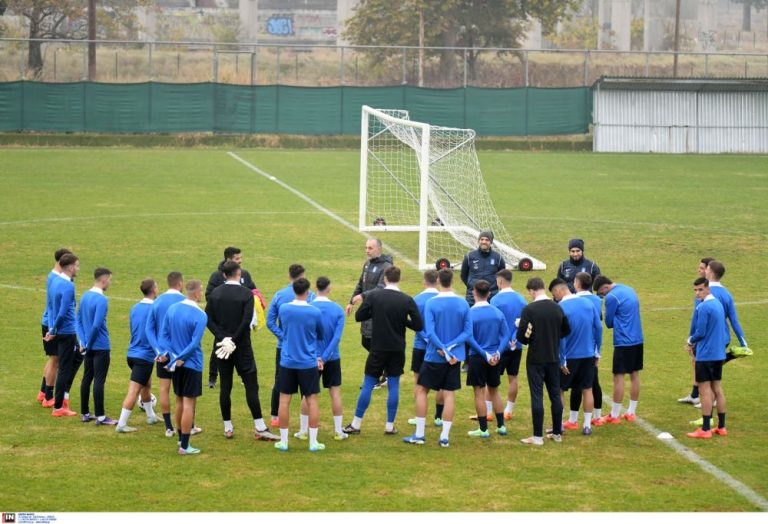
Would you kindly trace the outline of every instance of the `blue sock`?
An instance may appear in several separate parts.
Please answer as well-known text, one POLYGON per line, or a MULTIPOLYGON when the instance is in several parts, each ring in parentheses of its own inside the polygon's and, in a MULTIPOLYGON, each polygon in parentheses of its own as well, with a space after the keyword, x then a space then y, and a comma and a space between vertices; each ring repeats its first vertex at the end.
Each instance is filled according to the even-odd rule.
POLYGON ((365 375, 363 384, 359 396, 355 412, 355 416, 362 419, 370 403, 373 388, 376 383, 378 383, 378 378, 367 375, 365 375))
POLYGON ((396 417, 399 401, 399 392, 400 376, 388 376, 388 387, 387 410, 387 422, 394 423, 396 417))
POLYGON ((171 414, 169 413, 163 413, 162 415, 167 430, 172 430, 174 429, 171 421, 171 414))

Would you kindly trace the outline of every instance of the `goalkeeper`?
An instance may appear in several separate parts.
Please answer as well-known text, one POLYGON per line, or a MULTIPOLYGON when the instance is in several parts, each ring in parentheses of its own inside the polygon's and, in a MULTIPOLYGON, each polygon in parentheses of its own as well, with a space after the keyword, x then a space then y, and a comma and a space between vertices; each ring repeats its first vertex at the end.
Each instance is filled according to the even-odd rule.
POLYGON ((222 271, 226 280, 223 285, 215 288, 209 296, 206 307, 208 329, 213 333, 221 381, 219 400, 224 427, 224 435, 228 440, 234 437, 234 429, 231 418, 231 393, 233 382, 233 371, 237 370, 245 387, 246 400, 254 421, 256 440, 278 440, 277 436, 269 432, 263 419, 258 393, 259 389, 257 371, 250 338, 250 327, 254 310, 254 297, 251 291, 240 283, 242 271, 239 265, 233 261, 227 261, 222 266, 222 271))
POLYGON ((489 438, 490 434, 488 430, 486 399, 486 390, 493 407, 497 424, 496 433, 501 436, 507 436, 507 430, 504 423, 503 404, 498 392, 500 381, 500 368, 499 364, 501 353, 508 349, 511 336, 510 329, 503 313, 488 302, 490 294, 490 284, 484 280, 477 280, 473 286, 474 304, 469 312, 473 334, 467 341, 470 348, 468 359, 469 367, 467 377, 467 385, 473 387, 475 404, 480 428, 467 432, 470 437, 489 438))

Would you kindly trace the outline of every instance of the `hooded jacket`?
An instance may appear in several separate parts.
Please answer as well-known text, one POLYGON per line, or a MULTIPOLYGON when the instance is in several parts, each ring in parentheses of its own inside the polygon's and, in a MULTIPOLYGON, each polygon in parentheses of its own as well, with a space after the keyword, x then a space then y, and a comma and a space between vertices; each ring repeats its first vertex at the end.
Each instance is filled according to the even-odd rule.
POLYGON ((467 286, 466 299, 470 305, 474 305, 474 300, 472 291, 475 281, 480 280, 486 280, 490 285, 490 296, 492 297, 499 291, 496 282, 496 274, 498 271, 506 268, 504 259, 500 253, 491 249, 487 253, 477 249, 466 254, 463 260, 461 268, 461 276, 462 282, 467 286))
MULTIPOLYGON (((393 261, 391 256, 382 254, 375 258, 366 261, 364 265, 360 278, 350 300, 350 304, 356 295, 362 294, 364 300, 369 293, 376 289, 381 289, 385 287, 384 278, 384 271, 393 265, 393 261)), ((366 320, 361 323, 361 335, 366 338, 371 338, 372 334, 372 324, 371 320, 366 320)))
MULTIPOLYGON (((205 293, 206 303, 211 293, 211 292, 226 281, 222 271, 223 266, 226 260, 220 262, 216 271, 212 273, 208 281, 205 293)), ((251 290, 257 289, 255 284, 252 279, 250 273, 246 270, 241 268, 241 273, 240 284, 251 290)))

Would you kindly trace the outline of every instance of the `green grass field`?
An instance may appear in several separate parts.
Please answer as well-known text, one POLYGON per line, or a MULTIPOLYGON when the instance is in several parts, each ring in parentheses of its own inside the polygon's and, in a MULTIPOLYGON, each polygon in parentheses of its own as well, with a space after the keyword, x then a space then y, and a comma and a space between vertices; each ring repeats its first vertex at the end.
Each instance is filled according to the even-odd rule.
MULTIPOLYGON (((204 390, 196 421, 205 431, 193 440, 204 452, 197 457, 179 457, 159 426, 148 427, 136 408, 131 421, 140 431, 120 436, 111 429, 82 424, 78 418, 55 419, 35 402, 44 361, 39 334, 45 282, 55 248, 69 245, 81 258, 78 295, 90 287, 93 268, 104 265, 114 271, 109 318, 113 352, 106 393, 107 414, 117 417, 127 386, 128 311, 141 298, 137 284, 148 275, 160 280, 171 270, 181 270, 187 278, 209 278, 227 244, 240 246, 255 282, 268 297, 285 284, 288 264, 302 262, 312 280, 323 273, 333 279, 335 300, 347 302, 364 260, 364 239, 284 189, 251 171, 219 149, 0 149, 0 295, 2 299, 0 369, 0 509, 18 511, 754 511, 760 508, 635 424, 596 428, 591 439, 569 433, 562 444, 529 449, 518 442, 531 433, 529 396, 524 374, 509 437, 478 441, 469 439, 470 390, 460 390, 450 449, 437 447, 437 428, 427 427, 427 446, 408 446, 383 434, 386 390, 376 391, 360 435, 343 442, 333 442, 329 398, 321 395, 321 438, 328 450, 314 455, 292 438, 290 453, 278 453, 267 443, 254 441, 242 388, 236 383, 232 398, 236 439, 224 440, 216 390, 204 390)), ((585 238, 587 257, 595 259, 607 276, 636 288, 641 300, 646 348, 639 416, 757 493, 768 499, 765 379, 768 369, 768 298, 764 286, 768 232, 768 158, 756 156, 674 156, 480 152, 481 166, 498 212, 520 247, 550 264, 540 276, 551 280, 572 236, 585 238), (691 316, 692 283, 700 257, 715 256, 728 266, 724 282, 736 299, 740 320, 755 356, 728 364, 724 376, 730 436, 704 442, 685 438, 689 423, 699 412, 675 401, 690 390, 690 363, 682 348, 691 316)), ((237 154, 356 224, 359 155, 356 151, 243 150, 237 154)), ((359 346, 359 327, 348 321, 342 344, 346 424, 352 417, 366 353, 359 346)), ((274 362, 274 337, 265 329, 254 336, 263 408, 268 412, 274 362)), ((413 415, 412 376, 404 377, 397 423, 402 436, 410 432, 405 419, 413 415)), ((407 267, 401 287, 409 293, 419 292, 419 272, 407 267)), ((611 392, 609 368, 612 351, 608 335, 601 382, 607 395, 611 392)), ((390 234, 384 240, 405 253, 416 251, 390 234)), ((526 275, 516 274, 513 287, 522 291, 526 275)), ((292 432, 298 423, 298 403, 293 402, 292 432)), ((79 392, 73 389, 73 406, 79 406, 79 392)))

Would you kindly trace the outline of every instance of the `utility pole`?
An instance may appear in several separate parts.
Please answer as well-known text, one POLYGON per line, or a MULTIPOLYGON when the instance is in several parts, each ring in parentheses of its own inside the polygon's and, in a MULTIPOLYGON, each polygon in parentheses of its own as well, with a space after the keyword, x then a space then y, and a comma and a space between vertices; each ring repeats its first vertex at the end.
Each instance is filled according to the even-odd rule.
POLYGON ((88 81, 95 81, 96 77, 96 46, 95 42, 96 36, 96 6, 95 4, 96 0, 88 0, 88 37, 89 41, 88 46, 88 81))
POLYGON ((681 0, 676 0, 675 15, 674 49, 673 76, 676 79, 678 75, 678 63, 679 41, 680 12, 680 8, 681 0))
POLYGON ((424 43, 425 37, 424 30, 425 32, 424 21, 424 8, 423 3, 420 3, 419 14, 419 42, 418 65, 418 86, 423 88, 424 78, 424 62, 425 56, 424 43))

